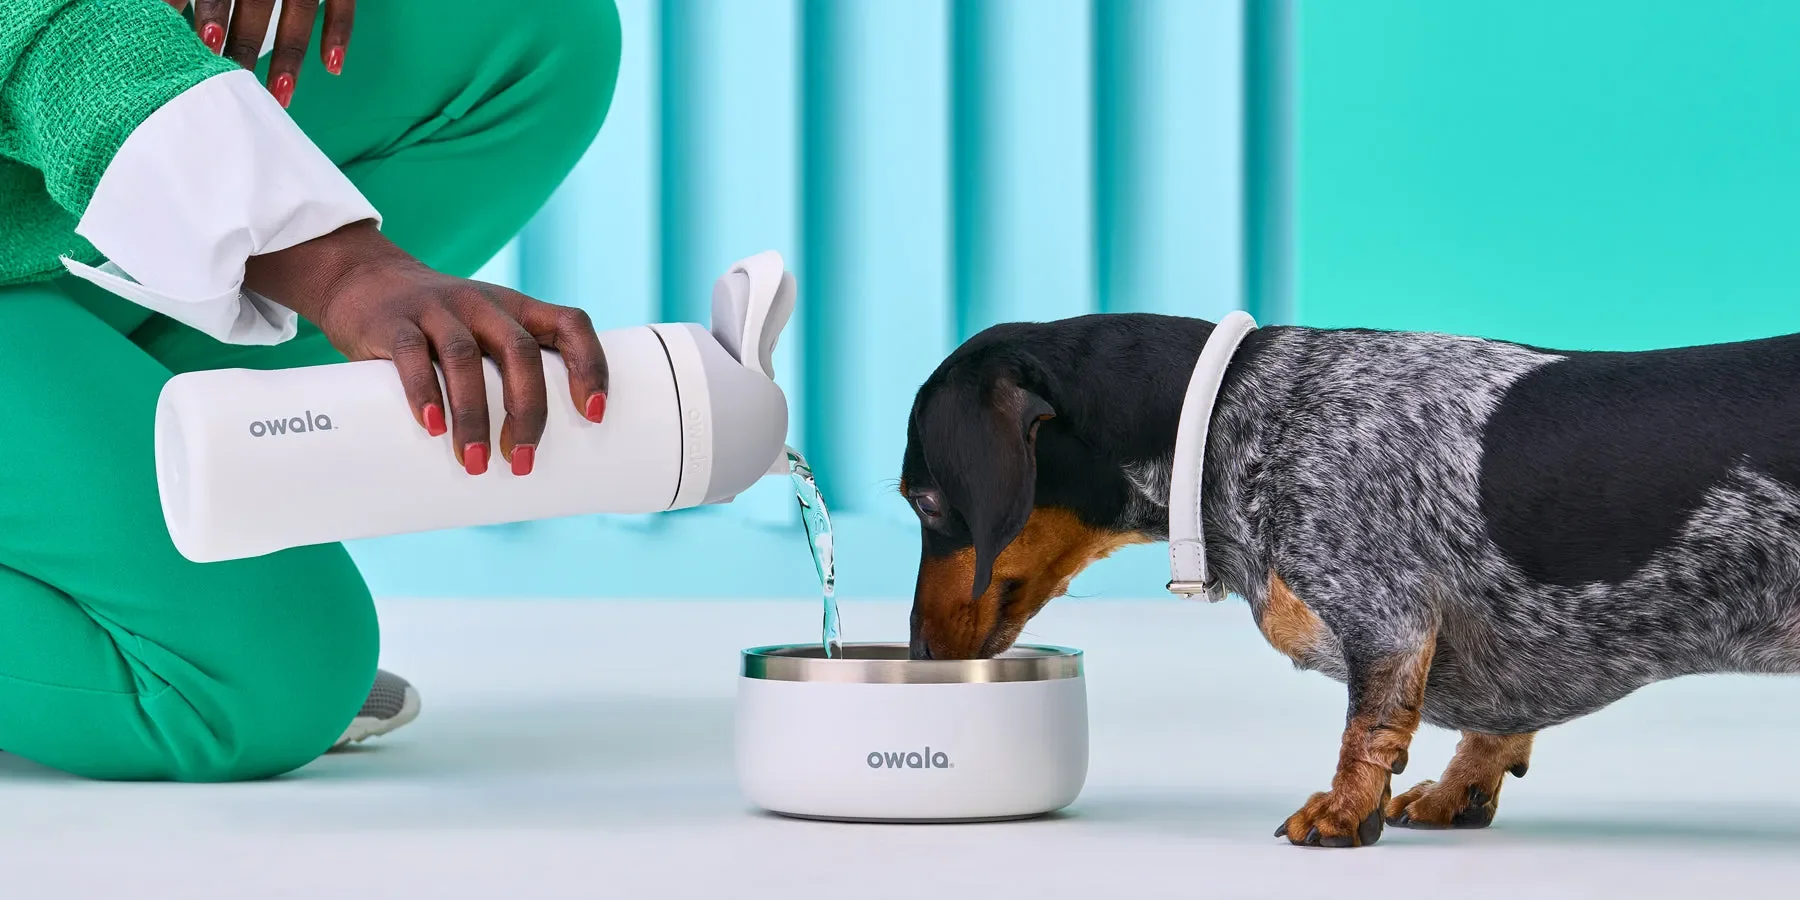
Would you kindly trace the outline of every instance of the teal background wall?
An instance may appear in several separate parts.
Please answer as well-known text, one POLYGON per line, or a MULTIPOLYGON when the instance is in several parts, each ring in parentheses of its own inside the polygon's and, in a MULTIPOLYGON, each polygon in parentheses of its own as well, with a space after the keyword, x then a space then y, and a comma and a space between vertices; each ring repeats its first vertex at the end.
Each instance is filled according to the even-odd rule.
POLYGON ((1800 144, 1800 4, 1788 2, 1696 3, 1683 0, 1514 0, 1502 4, 1436 0, 1345 0, 1303 3, 1298 20, 1298 313, 1305 324, 1431 329, 1521 340, 1553 347, 1631 349, 1700 343, 1800 331, 1800 172, 1795 165, 1800 144))
MULTIPOLYGON (((917 523, 893 492, 913 390, 960 340, 994 321, 1056 318, 1093 311, 1153 310, 1214 318, 1244 302, 1245 14, 1236 0, 620 0, 626 47, 616 100, 599 140, 547 209, 483 275, 552 301, 583 306, 603 328, 672 320, 705 321, 711 282, 733 259, 774 247, 799 274, 799 307, 775 361, 792 409, 791 441, 811 458, 836 519, 840 594, 848 598, 911 596, 918 551, 917 523)), ((388 538, 351 547, 374 589, 385 596, 805 596, 818 588, 788 486, 768 478, 729 507, 642 517, 582 518, 388 538)), ((1095 568, 1075 585, 1081 594, 1157 594, 1168 575, 1161 548, 1137 548, 1095 568)))

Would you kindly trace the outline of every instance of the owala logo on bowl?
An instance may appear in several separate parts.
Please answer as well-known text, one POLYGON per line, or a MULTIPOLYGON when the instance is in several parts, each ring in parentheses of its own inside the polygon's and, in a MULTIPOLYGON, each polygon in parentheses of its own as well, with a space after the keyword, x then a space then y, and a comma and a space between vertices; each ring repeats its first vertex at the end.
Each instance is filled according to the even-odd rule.
POLYGON ((891 822, 969 822, 1026 818, 1063 808, 1075 800, 1085 780, 1088 761, 1087 707, 1081 652, 1063 647, 1019 645, 994 658, 974 660, 912 660, 908 643, 842 644, 842 655, 827 658, 819 643, 752 648, 742 653, 736 705, 735 746, 737 780, 747 800, 765 810, 801 818, 891 822))
POLYGON ((873 751, 867 754, 866 763, 870 769, 944 769, 955 768, 944 751, 933 752, 927 745, 922 752, 891 752, 873 751))

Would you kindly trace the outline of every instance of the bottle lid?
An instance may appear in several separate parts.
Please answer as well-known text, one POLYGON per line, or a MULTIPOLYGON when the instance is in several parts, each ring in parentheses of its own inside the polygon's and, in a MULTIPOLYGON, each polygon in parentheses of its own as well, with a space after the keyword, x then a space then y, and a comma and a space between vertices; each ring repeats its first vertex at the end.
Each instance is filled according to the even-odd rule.
POLYGON ((746 367, 774 381, 772 355, 781 334, 793 313, 797 288, 793 275, 786 270, 782 256, 777 251, 769 250, 739 261, 715 282, 712 299, 712 334, 723 348, 746 367))

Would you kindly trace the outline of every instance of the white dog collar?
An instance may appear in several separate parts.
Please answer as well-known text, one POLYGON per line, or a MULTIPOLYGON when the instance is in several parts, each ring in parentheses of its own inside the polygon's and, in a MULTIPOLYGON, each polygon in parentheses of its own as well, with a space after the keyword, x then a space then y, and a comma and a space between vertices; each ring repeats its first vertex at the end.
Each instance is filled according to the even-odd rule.
POLYGON ((1198 595, 1214 601, 1216 582, 1207 568, 1201 507, 1204 459, 1211 416, 1227 368, 1239 344, 1257 325, 1251 316, 1241 311, 1232 311, 1217 324, 1204 345, 1191 376, 1181 410, 1172 465, 1169 504, 1169 543, 1171 578, 1166 589, 1189 600, 1198 595))

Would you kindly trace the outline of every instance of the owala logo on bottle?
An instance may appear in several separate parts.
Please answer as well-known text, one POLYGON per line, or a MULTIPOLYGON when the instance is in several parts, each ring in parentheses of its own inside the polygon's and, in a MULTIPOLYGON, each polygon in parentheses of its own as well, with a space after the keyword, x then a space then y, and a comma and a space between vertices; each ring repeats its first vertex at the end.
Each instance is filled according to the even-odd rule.
POLYGON ((255 437, 259 437, 333 430, 333 425, 329 416, 323 413, 315 414, 309 410, 301 416, 252 421, 248 427, 250 434, 255 437))
POLYGON ((874 751, 867 754, 866 763, 872 769, 944 769, 953 768, 954 765, 943 751, 933 752, 928 745, 923 751, 902 751, 892 752, 874 751))
POLYGON ((704 463, 710 450, 706 437, 706 424, 700 409, 688 409, 685 414, 684 429, 685 433, 686 463, 689 469, 696 469, 704 463))

